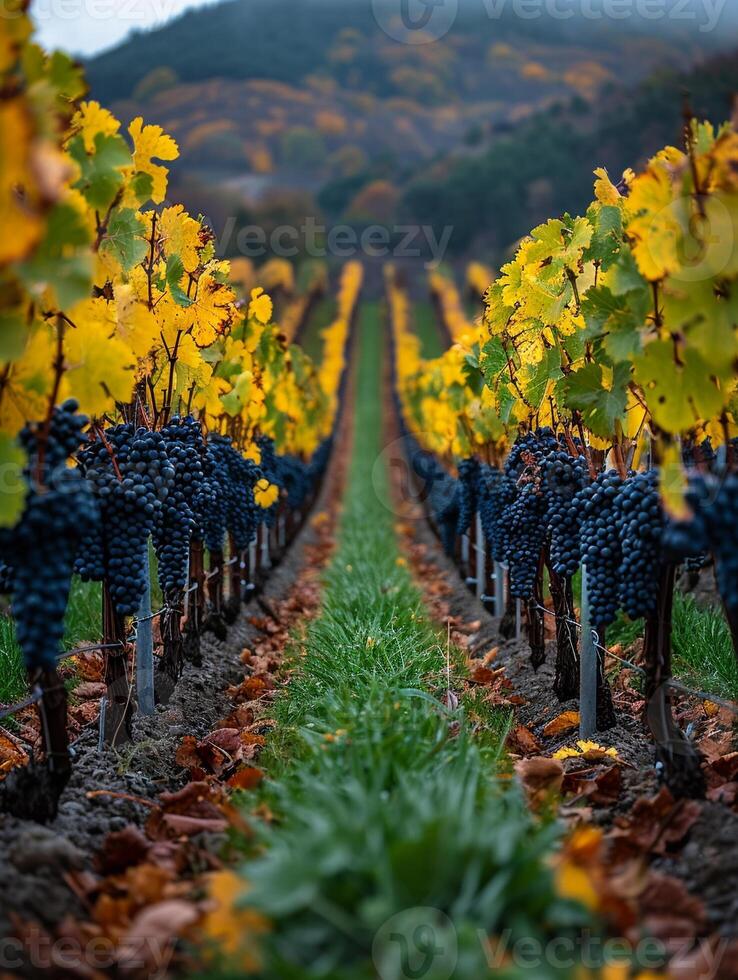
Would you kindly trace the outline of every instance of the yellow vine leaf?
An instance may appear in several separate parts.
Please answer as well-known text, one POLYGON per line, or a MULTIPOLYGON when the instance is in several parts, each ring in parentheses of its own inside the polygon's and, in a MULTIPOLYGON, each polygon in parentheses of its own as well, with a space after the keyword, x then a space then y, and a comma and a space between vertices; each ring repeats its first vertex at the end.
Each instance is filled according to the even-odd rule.
POLYGON ((109 136, 117 134, 120 128, 120 123, 110 111, 104 108, 95 100, 82 103, 72 119, 71 130, 72 134, 81 133, 85 150, 89 155, 95 152, 95 139, 98 134, 109 136))
POLYGON ((665 510, 669 516, 678 521, 687 520, 691 514, 690 509, 685 499, 688 486, 687 478, 683 467, 680 449, 677 444, 671 443, 664 448, 660 471, 660 490, 662 502, 665 510))
POLYGON ((162 211, 158 221, 159 230, 163 239, 164 248, 167 255, 178 255, 182 262, 186 272, 194 272, 197 268, 200 261, 199 255, 201 227, 200 223, 185 212, 182 205, 176 205, 162 211))
POLYGON ((0 239, 0 266, 25 258, 43 235, 44 224, 40 210, 35 182, 30 169, 35 134, 32 121, 25 101, 20 98, 0 99, 0 226, 5 230, 0 239), (25 192, 22 197, 18 190, 22 187, 25 192))
POLYGON ((595 196, 598 201, 605 205, 618 205, 622 202, 622 198, 619 192, 610 179, 606 168, 597 168, 594 172, 597 179, 594 186, 595 196))
POLYGON ((254 491, 254 498, 256 503, 261 507, 265 509, 271 506, 277 499, 279 495, 279 491, 278 487, 270 483, 265 479, 260 479, 256 485, 254 491))
POLYGON ((152 178, 151 200, 155 203, 162 203, 166 196, 168 173, 167 167, 153 163, 154 158, 171 162, 179 157, 179 150, 177 144, 173 138, 164 133, 163 129, 157 125, 144 125, 141 117, 137 117, 130 125, 128 130, 134 145, 133 158, 136 171, 147 174, 152 178))
POLYGON ((114 412, 116 402, 130 401, 133 384, 134 358, 126 343, 114 334, 116 324, 114 307, 102 298, 81 301, 72 308, 70 316, 76 327, 65 329, 64 352, 66 367, 62 385, 66 397, 73 396, 80 402, 80 411, 93 417, 100 416, 107 412, 114 412))
POLYGON ((264 288, 257 287, 251 290, 251 298, 248 311, 248 317, 257 319, 261 324, 266 324, 270 322, 273 311, 273 305, 270 296, 264 292, 264 288))

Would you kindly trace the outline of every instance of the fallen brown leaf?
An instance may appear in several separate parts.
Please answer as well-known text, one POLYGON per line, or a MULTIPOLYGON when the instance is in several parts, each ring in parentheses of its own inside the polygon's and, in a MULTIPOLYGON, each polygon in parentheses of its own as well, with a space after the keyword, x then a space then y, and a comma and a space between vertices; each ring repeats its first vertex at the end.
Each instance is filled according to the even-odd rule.
POLYGON ((87 681, 76 686, 73 691, 73 696, 82 701, 95 699, 98 700, 107 694, 107 686, 101 682, 97 682, 87 681))
POLYGON ((109 833, 103 843, 102 848, 95 858, 95 867, 103 874, 118 874, 130 866, 138 864, 145 860, 150 848, 150 844, 136 825, 130 824, 120 831, 109 833))
POLYGON ((151 905, 139 912, 122 938, 116 954, 116 959, 119 970, 125 975, 134 973, 138 976, 155 971, 159 974, 164 969, 169 958, 173 940, 181 935, 198 920, 199 914, 194 904, 180 899, 162 901, 151 905))
POLYGON ((542 746, 540 742, 527 726, 523 725, 518 725, 509 732, 506 742, 506 745, 509 751, 515 754, 526 756, 535 755, 541 752, 542 746))
POLYGON ((531 808, 535 809, 560 793, 565 773, 561 761, 542 756, 531 758, 519 760, 515 765, 515 771, 525 791, 531 808))

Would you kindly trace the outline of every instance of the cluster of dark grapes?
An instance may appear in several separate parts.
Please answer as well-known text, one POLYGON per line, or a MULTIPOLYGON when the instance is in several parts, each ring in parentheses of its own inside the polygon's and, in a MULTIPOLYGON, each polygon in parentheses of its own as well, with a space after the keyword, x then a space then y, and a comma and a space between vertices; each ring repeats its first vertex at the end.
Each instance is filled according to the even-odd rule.
POLYGON ((279 483, 285 490, 287 503, 290 508, 295 509, 300 508, 307 498, 312 487, 311 471, 309 465, 305 465, 299 457, 292 455, 286 455, 279 458, 279 469, 278 473, 279 483))
POLYGON ((456 533, 460 535, 468 531, 477 509, 477 496, 480 468, 479 462, 474 456, 461 461, 458 465, 458 513, 456 529, 456 533))
POLYGON ((98 523, 96 500, 79 470, 66 467, 67 461, 79 448, 84 439, 83 430, 89 420, 78 413, 78 404, 70 399, 54 410, 48 429, 41 425, 26 425, 19 438, 29 457, 25 473, 27 488, 24 511, 16 527, 4 537, 12 565, 13 611, 18 639, 28 668, 47 668, 55 665, 64 631, 64 619, 76 554, 83 530, 98 523))
POLYGON ((254 499, 254 488, 257 482, 264 477, 262 469, 251 460, 246 459, 233 447, 229 438, 220 436, 213 436, 208 447, 219 460, 219 469, 224 478, 223 493, 225 528, 233 537, 235 548, 240 551, 246 548, 255 536, 258 523, 263 519, 263 510, 256 505, 254 499))
POLYGON ((484 533, 493 558, 496 562, 507 562, 509 558, 509 541, 511 528, 507 520, 507 510, 516 498, 517 488, 515 480, 507 474, 498 473, 499 478, 492 482, 489 488, 486 505, 487 513, 486 518, 483 508, 482 517, 484 533))
POLYGON ((482 464, 479 468, 477 486, 477 494, 478 506, 483 535, 488 547, 492 550, 492 541, 495 533, 496 497, 498 485, 503 478, 501 471, 487 464, 482 464))
POLYGON ((422 500, 427 500, 440 535, 442 544, 446 553, 452 555, 454 550, 459 511, 459 494, 458 481, 451 477, 434 455, 423 449, 412 434, 405 429, 404 437, 406 454, 413 472, 422 482, 420 490, 422 500))
POLYGON ((207 549, 213 553, 223 550, 227 529, 227 473, 223 464, 222 454, 217 451, 213 442, 209 441, 205 449, 203 460, 204 477, 195 499, 195 509, 198 539, 202 538, 207 549))
POLYGON ((445 551, 449 555, 453 555, 455 548, 455 543, 459 512, 459 492, 456 480, 440 468, 431 485, 429 501, 441 536, 441 540, 445 551))
POLYGON ((560 450, 560 444, 550 427, 545 427, 517 438, 509 454, 502 474, 492 481, 489 476, 477 482, 480 489, 480 511, 484 534, 493 558, 509 566, 511 595, 526 600, 532 596, 538 571, 541 553, 546 544, 549 528, 549 514, 550 494, 542 478, 544 462, 554 453, 560 450))
POLYGON ((718 589, 727 607, 732 610, 738 610, 738 473, 729 473, 719 480, 704 481, 698 491, 701 505, 700 510, 706 527, 709 549, 714 556, 718 589))
POLYGON ((505 462, 504 471, 509 477, 519 478, 528 465, 528 458, 532 458, 536 462, 540 462, 547 453, 560 449, 560 443, 550 427, 544 427, 519 436, 515 441, 505 462))
POLYGON ((168 458, 165 438, 159 433, 127 423, 110 427, 102 438, 89 445, 80 456, 80 464, 99 501, 101 519, 97 540, 89 541, 95 536, 87 534, 79 553, 76 569, 83 579, 98 579, 105 575, 109 584, 111 597, 118 614, 131 615, 135 613, 145 589, 149 534, 153 533, 168 497, 175 485, 175 470, 168 458))
POLYGON ((545 544, 547 532, 547 501, 536 481, 526 483, 519 487, 514 500, 505 510, 505 518, 510 527, 506 552, 510 570, 510 590, 513 597, 525 600, 530 599, 533 593, 541 552, 545 544))
POLYGON ((658 471, 652 471, 634 474, 624 481, 615 499, 616 522, 622 554, 619 576, 619 598, 622 609, 632 620, 655 613, 658 600, 658 584, 661 553, 661 541, 665 522, 660 500, 658 471))
POLYGON ((617 523, 616 499, 622 487, 622 481, 617 471, 609 470, 599 474, 595 481, 581 490, 576 499, 576 506, 581 508, 583 514, 580 535, 581 559, 586 567, 591 620, 598 627, 604 627, 613 622, 619 607, 620 587, 620 570, 622 559, 621 543, 617 523))
POLYGON ((204 478, 203 462, 204 448, 200 425, 192 416, 182 418, 176 417, 169 421, 161 430, 169 460, 174 469, 174 479, 171 491, 163 502, 152 529, 152 538, 157 558, 159 584, 164 594, 186 587, 190 544, 191 539, 197 532, 197 524, 195 504, 198 494, 201 490, 204 478))
POLYGON ((577 496, 590 481, 586 462, 583 456, 571 456, 565 449, 557 449, 546 454, 541 462, 541 477, 543 489, 547 499, 547 512, 550 535, 550 551, 551 567, 556 574, 567 577, 574 576, 581 563, 580 537, 582 518, 582 510, 577 501, 577 496))
POLYGON ((721 476, 710 474, 692 474, 686 499, 693 515, 690 520, 669 522, 664 531, 662 543, 666 553, 672 561, 704 561, 703 556, 710 552, 714 557, 718 589, 727 607, 732 610, 738 610, 738 474, 730 472, 721 476))
POLYGON ((273 458, 268 460, 265 469, 264 452, 263 447, 260 469, 269 482, 282 488, 285 492, 288 506, 295 510, 301 508, 327 469, 332 446, 332 437, 328 437, 318 447, 308 462, 292 454, 279 455, 273 454, 273 458))

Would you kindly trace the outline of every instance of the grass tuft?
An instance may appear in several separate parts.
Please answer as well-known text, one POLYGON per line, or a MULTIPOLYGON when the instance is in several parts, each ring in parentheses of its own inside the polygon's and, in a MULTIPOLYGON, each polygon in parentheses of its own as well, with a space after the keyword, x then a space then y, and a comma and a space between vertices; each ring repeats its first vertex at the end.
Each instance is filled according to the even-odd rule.
POLYGON ((673 668, 675 676, 690 685, 734 699, 738 699, 738 661, 735 655, 729 628, 721 610, 700 607, 691 596, 677 595, 674 602, 673 619, 673 668))
POLYGON ((10 617, 4 615, 0 617, 0 705, 9 705, 23 698, 27 691, 27 685, 21 652, 17 643, 14 625, 10 617))

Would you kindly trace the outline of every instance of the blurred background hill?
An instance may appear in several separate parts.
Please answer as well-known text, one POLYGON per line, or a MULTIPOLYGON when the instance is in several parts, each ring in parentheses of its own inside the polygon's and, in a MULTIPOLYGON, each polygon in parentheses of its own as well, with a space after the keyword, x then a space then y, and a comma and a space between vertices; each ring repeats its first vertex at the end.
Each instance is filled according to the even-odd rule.
POLYGON ((375 221, 390 226, 406 222, 453 227, 449 253, 498 262, 531 226, 555 213, 586 207, 594 167, 605 164, 615 174, 638 163, 664 142, 679 140, 685 91, 696 113, 717 120, 730 116, 732 95, 738 90, 738 26, 729 6, 717 30, 703 31, 695 21, 522 19, 511 14, 492 19, 482 0, 465 0, 449 33, 429 44, 402 44, 402 25, 391 6, 373 7, 369 0, 234 0, 183 14, 159 29, 132 34, 124 43, 87 62, 92 94, 126 120, 140 114, 174 134, 181 148, 171 195, 202 210, 204 201, 225 254, 236 254, 235 229, 254 223, 268 231, 284 223, 298 226, 309 215, 328 224, 347 221, 359 228, 375 221))

